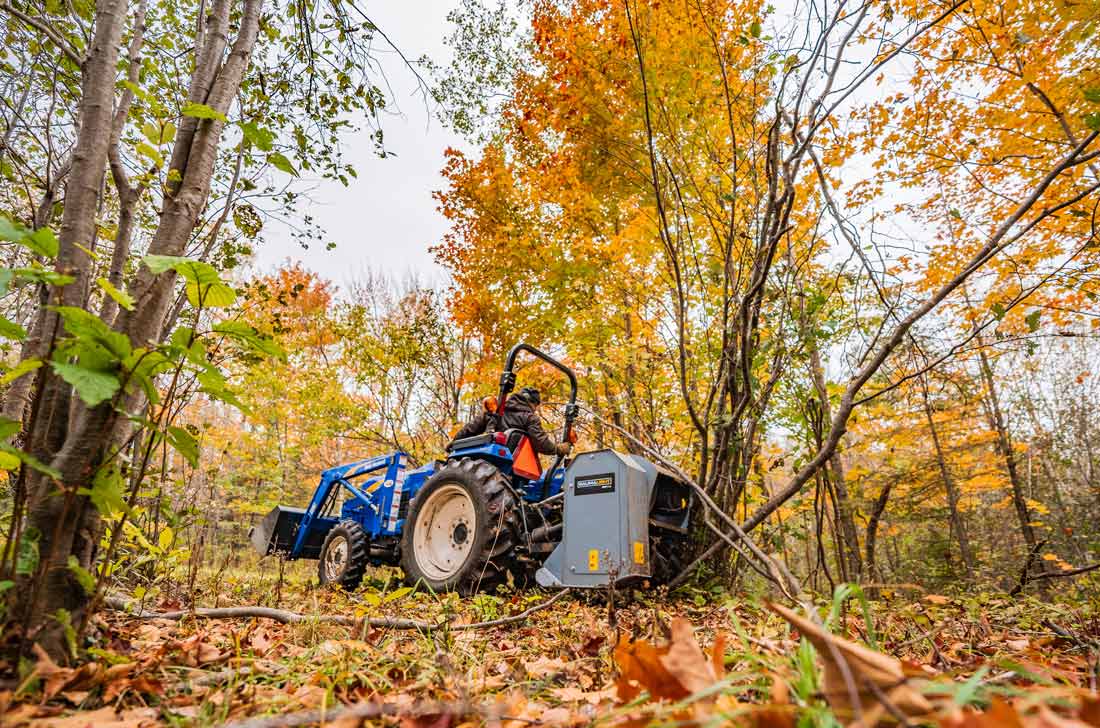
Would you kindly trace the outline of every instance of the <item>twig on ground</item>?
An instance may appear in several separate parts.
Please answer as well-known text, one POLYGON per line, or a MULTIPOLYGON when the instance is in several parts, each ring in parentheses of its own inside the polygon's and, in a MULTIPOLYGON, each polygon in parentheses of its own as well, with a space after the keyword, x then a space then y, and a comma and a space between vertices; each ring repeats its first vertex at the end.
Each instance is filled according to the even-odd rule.
MULTIPOLYGON (((1071 577, 1086 573, 1100 569, 1100 562, 1086 566, 1062 571, 1048 571, 1033 575, 1029 575, 1025 583, 1047 579, 1071 577)), ((1015 589, 1012 594, 1018 593, 1015 589)))
MULTIPOLYGON (((457 631, 492 628, 524 621, 533 614, 552 605, 571 590, 565 588, 551 598, 516 615, 488 621, 454 625, 448 622, 432 623, 414 620, 383 617, 371 617, 360 619, 342 615, 307 615, 284 610, 258 606, 250 606, 215 608, 199 608, 166 612, 139 611, 130 615, 140 619, 180 620, 190 616, 210 619, 267 618, 286 624, 292 624, 305 622, 338 624, 348 626, 366 625, 376 628, 432 632, 447 629, 457 631)), ((105 606, 117 611, 129 611, 131 601, 115 596, 109 596, 104 601, 105 606)))
POLYGON ((948 624, 941 624, 915 637, 893 646, 892 651, 896 653, 901 650, 914 645, 926 639, 932 640, 934 637, 938 636, 940 632, 947 628, 948 624))
POLYGON ((423 702, 406 705, 399 705, 391 703, 371 703, 347 705, 337 705, 327 710, 313 709, 301 712, 254 718, 228 724, 225 728, 290 728, 342 719, 357 718, 361 719, 378 718, 386 716, 419 717, 438 715, 464 716, 475 712, 484 719, 493 718, 489 710, 465 703, 423 702))

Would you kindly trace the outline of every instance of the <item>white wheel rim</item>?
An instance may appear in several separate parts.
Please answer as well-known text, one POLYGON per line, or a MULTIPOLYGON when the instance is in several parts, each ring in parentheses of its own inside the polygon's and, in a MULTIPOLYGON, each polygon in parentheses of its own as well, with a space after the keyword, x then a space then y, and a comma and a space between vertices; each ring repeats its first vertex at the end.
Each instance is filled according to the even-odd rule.
POLYGON ((433 580, 442 581, 451 577, 463 566, 473 547, 476 524, 474 505, 468 493, 458 485, 445 485, 429 495, 421 507, 414 525, 413 548, 415 561, 424 575, 433 580))
POLYGON ((348 543, 346 538, 341 535, 336 535, 330 541, 324 557, 324 565, 326 577, 329 581, 336 581, 342 576, 346 566, 348 555, 348 543))

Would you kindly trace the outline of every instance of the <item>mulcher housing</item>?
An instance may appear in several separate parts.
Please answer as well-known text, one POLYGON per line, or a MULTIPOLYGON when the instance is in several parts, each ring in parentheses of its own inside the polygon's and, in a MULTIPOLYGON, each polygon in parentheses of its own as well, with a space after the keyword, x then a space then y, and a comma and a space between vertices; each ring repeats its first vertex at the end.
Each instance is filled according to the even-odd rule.
MULTIPOLYGON (((251 532, 252 543, 261 554, 280 554, 289 559, 321 559, 320 580, 355 587, 366 564, 346 562, 364 558, 373 565, 403 565, 407 576, 435 588, 470 592, 510 578, 524 583, 533 575, 541 585, 553 587, 605 587, 612 583, 664 582, 678 574, 687 556, 692 498, 690 487, 643 458, 610 450, 580 453, 567 463, 560 456, 536 477, 529 477, 530 451, 523 454, 525 433, 504 429, 450 443, 445 458, 411 469, 406 453, 397 452, 325 470, 306 509, 277 506, 251 532), (365 534, 370 546, 349 548, 336 525, 351 521, 365 534), (525 467, 512 467, 522 458, 525 467)), ((569 440, 577 413, 575 376, 568 367, 539 350, 522 343, 510 350, 502 376, 496 415, 515 386, 514 362, 523 351, 555 367, 567 377, 572 387, 561 440, 569 440)))

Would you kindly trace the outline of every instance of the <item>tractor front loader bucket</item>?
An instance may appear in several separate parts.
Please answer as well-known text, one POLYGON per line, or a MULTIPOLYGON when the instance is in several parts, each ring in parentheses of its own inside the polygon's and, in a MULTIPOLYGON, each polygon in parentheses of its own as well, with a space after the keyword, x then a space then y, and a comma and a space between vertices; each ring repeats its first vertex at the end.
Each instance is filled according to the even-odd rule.
MULTIPOLYGON (((279 553, 288 554, 292 551, 305 510, 284 506, 276 506, 251 531, 250 536, 253 546, 262 555, 279 553)), ((327 529, 312 531, 303 546, 301 558, 318 558, 327 529)))

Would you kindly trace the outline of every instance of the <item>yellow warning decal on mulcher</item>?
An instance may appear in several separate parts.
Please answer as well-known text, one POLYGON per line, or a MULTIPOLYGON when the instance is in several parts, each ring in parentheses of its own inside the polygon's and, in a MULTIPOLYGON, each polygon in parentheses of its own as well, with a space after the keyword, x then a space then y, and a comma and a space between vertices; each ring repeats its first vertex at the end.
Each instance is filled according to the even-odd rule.
POLYGON ((645 553, 644 544, 638 540, 633 543, 633 555, 635 564, 645 565, 645 553))
POLYGON ((591 549, 588 553, 588 567, 589 571, 596 571, 599 567, 599 553, 598 549, 591 549))

